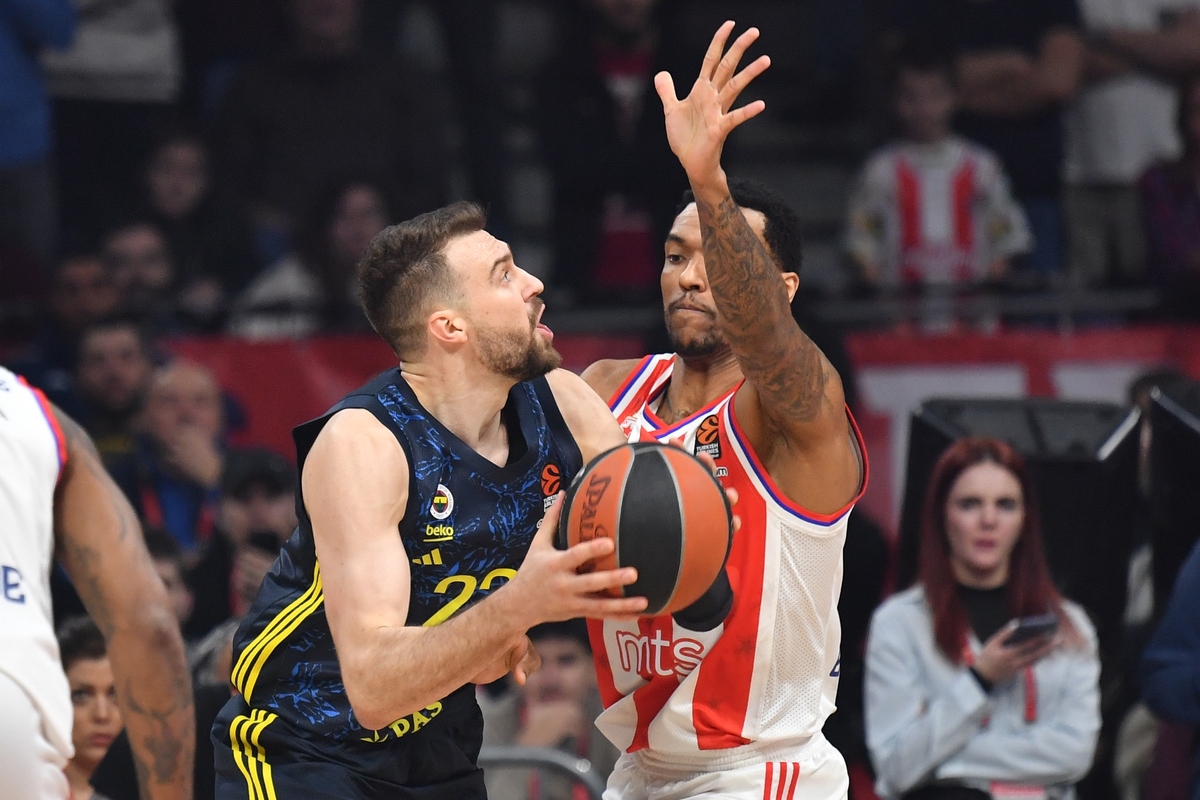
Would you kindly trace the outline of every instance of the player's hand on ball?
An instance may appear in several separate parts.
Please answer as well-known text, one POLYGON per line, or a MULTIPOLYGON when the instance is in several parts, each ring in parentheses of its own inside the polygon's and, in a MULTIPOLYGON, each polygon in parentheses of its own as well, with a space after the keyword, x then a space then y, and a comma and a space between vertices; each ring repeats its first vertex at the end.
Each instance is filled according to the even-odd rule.
POLYGON ((646 608, 647 600, 642 597, 627 598, 606 596, 605 592, 634 583, 637 579, 637 570, 631 567, 609 570, 579 572, 580 568, 612 553, 616 544, 610 539, 601 536, 560 551, 554 545, 554 538, 559 522, 564 495, 560 492, 543 519, 517 575, 503 588, 508 592, 522 594, 522 608, 530 614, 526 628, 545 622, 560 621, 582 617, 599 618, 625 618, 635 616, 646 608))

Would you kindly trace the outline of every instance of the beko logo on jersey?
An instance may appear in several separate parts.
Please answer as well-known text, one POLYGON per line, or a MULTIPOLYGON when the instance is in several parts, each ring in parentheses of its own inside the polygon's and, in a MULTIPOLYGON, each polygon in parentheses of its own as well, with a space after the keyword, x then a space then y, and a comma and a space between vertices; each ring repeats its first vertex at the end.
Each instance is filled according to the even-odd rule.
POLYGON ((437 525, 427 524, 425 531, 425 542, 444 542, 452 540, 454 536, 454 530, 453 526, 447 525, 437 525))
POLYGON ((705 653, 704 643, 689 638, 671 639, 663 637, 662 632, 655 630, 653 636, 627 631, 617 631, 616 641, 621 669, 628 673, 635 673, 644 679, 649 680, 656 676, 667 677, 674 675, 682 682, 700 663, 705 653))
POLYGON ((454 498, 448 488, 441 484, 438 484, 430 506, 430 514, 437 520, 444 520, 450 516, 454 509, 454 498))

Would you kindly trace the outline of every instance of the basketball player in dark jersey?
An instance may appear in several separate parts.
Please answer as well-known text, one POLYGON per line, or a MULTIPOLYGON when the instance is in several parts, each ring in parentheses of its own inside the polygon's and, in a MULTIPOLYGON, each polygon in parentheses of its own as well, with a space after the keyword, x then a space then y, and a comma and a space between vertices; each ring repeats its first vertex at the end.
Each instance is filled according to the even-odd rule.
POLYGON ((596 593, 635 581, 633 569, 576 574, 577 567, 612 550, 612 541, 603 538, 558 552, 551 543, 558 516, 555 498, 587 460, 625 440, 603 402, 574 374, 559 369, 550 331, 540 323, 542 282, 515 266, 510 249, 485 231, 483 212, 473 204, 459 203, 385 230, 373 242, 359 267, 359 293, 368 318, 402 362, 294 432, 300 469, 299 528, 284 547, 235 637, 233 679, 237 692, 214 724, 218 800, 287 800, 291 798, 485 798, 484 781, 476 762, 483 730, 473 684, 495 680, 511 671, 519 683, 538 663, 524 633, 535 624, 578 617, 628 617, 645 608, 645 598, 612 599, 596 593))

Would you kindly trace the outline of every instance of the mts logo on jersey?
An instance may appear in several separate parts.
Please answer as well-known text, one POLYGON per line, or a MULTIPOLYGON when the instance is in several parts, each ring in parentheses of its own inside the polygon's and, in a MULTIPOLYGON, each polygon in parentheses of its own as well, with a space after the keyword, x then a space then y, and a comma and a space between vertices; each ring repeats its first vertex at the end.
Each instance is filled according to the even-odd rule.
POLYGON ((626 672, 635 673, 647 681, 657 677, 677 676, 681 682, 699 665, 705 653, 705 644, 690 638, 671 639, 656 629, 648 632, 618 631, 616 637, 620 666, 626 672))
POLYGON ((697 428, 694 449, 694 454, 706 453, 716 459, 721 457, 721 447, 719 439, 719 423, 717 414, 713 414, 705 418, 697 428))

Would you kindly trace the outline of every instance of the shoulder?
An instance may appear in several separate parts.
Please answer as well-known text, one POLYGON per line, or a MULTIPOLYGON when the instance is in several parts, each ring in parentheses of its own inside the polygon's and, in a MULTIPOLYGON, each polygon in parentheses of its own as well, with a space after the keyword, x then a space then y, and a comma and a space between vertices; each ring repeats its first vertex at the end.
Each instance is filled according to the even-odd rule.
POLYGON ((1062 605, 1063 612, 1077 631, 1093 648, 1097 641, 1097 635, 1091 619, 1081 605, 1063 598, 1062 605))
POLYGON ((601 452, 624 443, 625 439, 610 410, 605 402, 584 379, 565 369, 557 369, 547 375, 546 379, 561 414, 577 443, 585 463, 601 452))
POLYGON ((869 155, 860 173, 860 180, 869 185, 875 185, 890 184, 893 180, 897 160, 901 154, 901 145, 897 143, 891 143, 875 151, 869 155))
POLYGON ((314 465, 321 471, 327 468, 356 470, 363 466, 368 466, 362 477, 367 479, 380 473, 394 474, 395 469, 407 473, 407 459, 397 438, 369 410, 361 408, 345 408, 333 413, 316 436, 302 471, 307 474, 314 465))
POLYGON ((595 362, 583 371, 581 378, 606 404, 625 380, 644 359, 606 359, 595 362))

